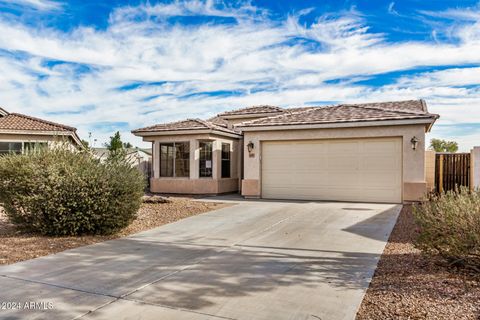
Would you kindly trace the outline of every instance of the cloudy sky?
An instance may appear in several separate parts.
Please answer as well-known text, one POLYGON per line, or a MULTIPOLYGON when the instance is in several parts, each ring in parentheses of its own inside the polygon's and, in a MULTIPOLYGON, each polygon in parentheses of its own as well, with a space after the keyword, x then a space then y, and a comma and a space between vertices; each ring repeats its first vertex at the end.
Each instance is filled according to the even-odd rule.
POLYGON ((141 139, 130 135, 130 130, 151 124, 195 117, 206 118, 228 109, 261 104, 284 106, 322 105, 371 101, 401 100, 422 98, 427 101, 430 111, 442 115, 428 138, 439 137, 458 141, 462 151, 480 144, 480 3, 476 1, 419 0, 385 1, 289 1, 285 0, 239 1, 108 1, 86 0, 65 1, 43 0, 0 0, 0 105, 8 110, 37 116, 77 127, 81 137, 88 140, 88 133, 98 140, 97 147, 118 129, 126 140, 141 146, 141 139))

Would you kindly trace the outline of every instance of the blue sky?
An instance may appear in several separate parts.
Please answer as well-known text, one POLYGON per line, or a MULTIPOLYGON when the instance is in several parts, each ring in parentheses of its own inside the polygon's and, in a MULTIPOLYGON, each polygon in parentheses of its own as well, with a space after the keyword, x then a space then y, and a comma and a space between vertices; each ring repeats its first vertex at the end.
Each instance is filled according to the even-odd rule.
POLYGON ((141 140, 128 132, 138 127, 190 117, 206 118, 228 109, 261 104, 293 106, 414 99, 426 99, 431 112, 442 115, 428 138, 437 137, 458 141, 463 151, 480 144, 480 5, 479 1, 415 0, 389 1, 197 1, 110 1, 0 0, 0 104, 7 110, 34 115, 77 127, 81 137, 87 139, 89 131, 98 140, 97 147, 118 129, 126 140, 141 146, 141 140))

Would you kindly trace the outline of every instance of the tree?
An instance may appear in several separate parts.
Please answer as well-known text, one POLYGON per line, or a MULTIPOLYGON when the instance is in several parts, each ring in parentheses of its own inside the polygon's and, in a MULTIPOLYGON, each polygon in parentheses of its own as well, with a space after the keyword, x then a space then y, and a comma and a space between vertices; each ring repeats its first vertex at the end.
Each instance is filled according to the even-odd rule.
POLYGON ((109 152, 116 152, 124 148, 119 131, 117 131, 114 135, 110 137, 110 142, 106 143, 105 144, 106 149, 107 148, 109 152))
POLYGON ((124 148, 124 145, 121 139, 120 133, 117 131, 114 135, 110 137, 110 141, 109 143, 105 143, 105 146, 109 152, 108 160, 115 160, 124 159, 126 154, 126 152, 124 148))
POLYGON ((437 152, 453 152, 453 153, 458 151, 458 143, 454 141, 448 141, 440 139, 431 139, 430 146, 430 148, 437 152))
POLYGON ((123 142, 123 146, 125 149, 132 148, 133 148, 133 145, 129 142, 125 142, 124 144, 123 142))
POLYGON ((82 144, 85 148, 89 148, 89 142, 85 140, 82 139, 81 142, 82 144))

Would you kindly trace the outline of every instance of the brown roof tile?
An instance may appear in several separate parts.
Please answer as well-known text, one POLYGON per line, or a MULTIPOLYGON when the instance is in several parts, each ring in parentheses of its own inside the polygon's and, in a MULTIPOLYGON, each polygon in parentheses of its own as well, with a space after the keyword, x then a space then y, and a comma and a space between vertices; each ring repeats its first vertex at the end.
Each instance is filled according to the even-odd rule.
POLYGON ((214 124, 224 127, 228 127, 228 121, 223 118, 219 116, 215 116, 215 117, 210 118, 206 121, 208 121, 214 124))
POLYGON ((290 113, 294 112, 298 112, 307 111, 315 108, 319 108, 317 107, 290 107, 292 108, 287 108, 286 107, 285 112, 290 112, 290 113))
POLYGON ((235 131, 209 121, 198 119, 187 119, 185 120, 160 124, 138 129, 132 131, 132 133, 153 132, 175 131, 188 130, 203 130, 207 129, 220 131, 235 134, 239 133, 235 131))
POLYGON ((438 115, 428 113, 425 103, 421 100, 376 103, 356 104, 308 108, 306 110, 295 112, 244 122, 236 126, 239 127, 272 126, 279 125, 292 125, 315 124, 345 122, 375 121, 386 120, 401 120, 406 119, 429 118, 437 119, 438 115))
POLYGON ((254 106, 228 111, 218 114, 218 116, 224 116, 241 115, 262 114, 269 113, 273 113, 284 112, 284 109, 276 106, 265 105, 262 105, 258 106, 254 106))
POLYGON ((15 130, 38 131, 66 131, 75 132, 76 128, 67 126, 49 121, 25 115, 16 113, 6 113, 6 115, 0 115, 0 130, 15 130))
POLYGON ((381 102, 372 103, 354 104, 343 104, 348 105, 361 107, 366 108, 374 108, 382 110, 387 110, 408 112, 412 112, 422 114, 428 113, 427 109, 426 104, 423 100, 407 100, 403 101, 381 102))

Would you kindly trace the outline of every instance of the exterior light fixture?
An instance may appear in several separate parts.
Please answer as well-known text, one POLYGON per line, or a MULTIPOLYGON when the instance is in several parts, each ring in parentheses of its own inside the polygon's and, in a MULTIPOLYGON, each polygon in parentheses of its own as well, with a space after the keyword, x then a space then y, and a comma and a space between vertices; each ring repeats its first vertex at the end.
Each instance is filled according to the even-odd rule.
POLYGON ((419 140, 415 135, 414 137, 412 137, 411 141, 412 149, 415 150, 416 150, 419 140))
POLYGON ((254 148, 254 144, 251 140, 247 145, 247 149, 250 154, 253 150, 254 148))

